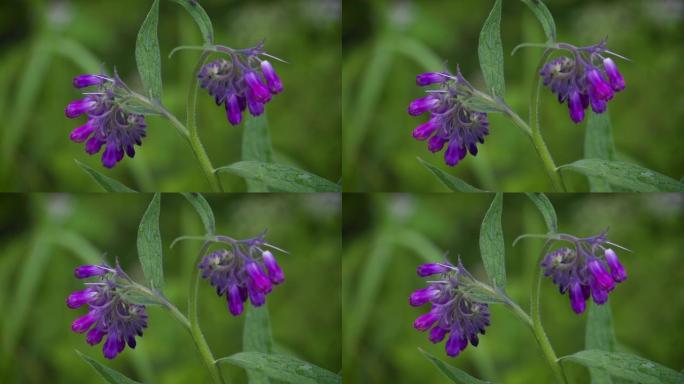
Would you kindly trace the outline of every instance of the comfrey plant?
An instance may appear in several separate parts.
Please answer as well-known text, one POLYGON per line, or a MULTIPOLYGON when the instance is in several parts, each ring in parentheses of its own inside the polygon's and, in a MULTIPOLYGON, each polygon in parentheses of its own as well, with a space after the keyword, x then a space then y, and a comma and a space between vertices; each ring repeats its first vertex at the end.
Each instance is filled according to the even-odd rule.
MULTIPOLYGON (((149 134, 152 141, 159 132, 148 132, 146 120, 147 115, 161 116, 171 124, 190 147, 212 190, 218 192, 225 190, 219 176, 225 172, 244 178, 249 192, 267 192, 273 189, 292 192, 337 192, 341 188, 337 184, 300 169, 274 162, 265 114, 265 105, 277 94, 283 92, 284 86, 271 61, 284 61, 266 52, 263 41, 251 48, 237 49, 215 43, 212 22, 197 0, 172 0, 185 8, 193 18, 202 32, 204 43, 199 46, 179 46, 172 50, 169 57, 179 50, 198 50, 202 52, 191 74, 193 81, 188 93, 187 118, 185 124, 162 104, 161 54, 157 35, 160 0, 155 0, 138 33, 136 48, 136 62, 144 91, 135 93, 117 74, 109 76, 105 73, 78 75, 72 82, 77 89, 85 88, 82 98, 69 103, 65 110, 67 118, 87 117, 85 124, 74 129, 69 136, 71 140, 78 143, 85 142, 85 151, 92 156, 103 149, 102 164, 111 169, 127 155, 133 159, 136 145, 142 145, 142 139, 149 134), (219 106, 224 105, 226 120, 235 127, 246 120, 241 160, 222 167, 214 167, 200 138, 196 113, 198 88, 204 88, 219 106), (244 111, 250 112, 251 118, 243 118, 244 111), (208 62, 212 56, 219 56, 208 62)), ((105 190, 128 191, 132 189, 78 162, 105 190)))
MULTIPOLYGON (((570 382, 564 371, 563 363, 573 362, 589 367, 592 379, 616 377, 639 382, 654 382, 675 383, 684 382, 684 374, 631 354, 612 351, 609 345, 597 345, 596 335, 612 335, 608 297, 618 284, 627 280, 627 272, 614 249, 628 250, 608 240, 606 231, 591 237, 580 237, 558 232, 555 211, 551 202, 542 194, 529 194, 530 198, 545 219, 549 232, 543 235, 525 234, 516 239, 513 244, 523 238, 540 238, 546 241, 540 253, 539 262, 534 264, 535 272, 528 313, 506 294, 505 250, 501 220, 504 194, 498 193, 494 199, 482 222, 480 237, 480 249, 484 268, 491 283, 479 281, 469 273, 460 261, 455 265, 447 260, 418 265, 417 274, 427 279, 427 286, 416 290, 409 297, 409 305, 416 307, 430 303, 431 309, 417 318, 413 325, 416 330, 429 333, 428 339, 435 344, 446 339, 445 348, 447 356, 456 357, 470 344, 475 348, 479 343, 479 337, 490 324, 490 305, 502 304, 507 308, 530 329, 536 339, 543 357, 550 367, 556 382, 566 384, 570 382), (579 316, 587 310, 587 300, 593 299, 587 319, 587 349, 561 358, 557 357, 541 321, 540 298, 544 276, 550 277, 562 294, 569 293, 572 311, 579 316)), ((482 382, 455 367, 448 365, 429 353, 421 352, 455 383, 482 382)))
MULTIPOLYGON (((518 45, 513 52, 522 47, 540 47, 545 49, 535 70, 536 80, 529 103, 530 113, 527 121, 518 115, 505 101, 504 58, 500 29, 502 0, 495 0, 494 7, 485 21, 480 34, 478 54, 485 87, 480 91, 465 80, 459 70, 455 76, 444 70, 432 69, 415 77, 418 86, 436 86, 426 91, 427 95, 410 102, 408 113, 414 116, 429 112, 429 120, 420 124, 413 131, 413 137, 418 140, 428 140, 428 151, 435 153, 447 145, 443 163, 451 167, 461 162, 469 151, 474 156, 478 153, 477 143, 484 143, 484 137, 499 127, 489 127, 488 113, 502 113, 529 138, 554 190, 567 192, 569 183, 562 177, 561 170, 576 172, 587 176, 591 190, 609 192, 616 188, 637 191, 684 191, 684 183, 637 165, 615 160, 607 103, 626 87, 626 82, 613 58, 627 59, 608 49, 606 39, 596 44, 582 47, 556 40, 555 22, 550 12, 541 0, 522 0, 540 21, 547 39, 545 44, 526 43, 518 45), (570 119, 577 124, 586 120, 585 158, 558 167, 542 136, 540 112, 541 84, 549 88, 561 103, 567 103, 570 119), (570 53, 555 56, 555 52, 570 53)), ((430 164, 423 162, 426 167, 451 190, 469 192, 476 188, 430 164)))
MULTIPOLYGON (((275 257, 273 252, 286 252, 267 242, 265 232, 249 239, 237 239, 215 233, 214 215, 207 201, 199 193, 185 195, 201 217, 207 233, 203 236, 181 236, 174 241, 171 246, 180 240, 203 240, 191 273, 187 314, 183 313, 165 297, 160 233, 159 229, 160 195, 156 193, 141 221, 137 246, 145 283, 135 282, 116 261, 114 268, 106 263, 78 266, 73 273, 77 279, 87 279, 84 289, 72 292, 65 301, 71 310, 87 306, 87 313, 73 321, 71 328, 75 333, 86 333, 86 343, 96 345, 104 340, 102 351, 105 358, 113 359, 123 353, 126 345, 133 350, 148 325, 147 305, 161 306, 169 312, 190 335, 213 383, 225 384, 229 381, 222 375, 218 367, 219 363, 227 363, 246 369, 249 377, 258 377, 264 380, 279 378, 281 371, 287 371, 290 379, 296 382, 312 382, 341 383, 340 376, 307 362, 288 356, 272 353, 269 347, 272 343, 265 297, 285 281, 285 275, 275 257), (227 304, 224 310, 236 317, 247 311, 244 329, 251 341, 244 351, 221 359, 215 359, 199 325, 198 311, 199 285, 201 279, 206 279, 216 290, 217 294, 226 296, 227 304), (298 370, 305 365, 308 370, 298 370), (247 301, 255 308, 248 308, 247 301)), ((79 353, 104 378, 111 382, 110 377, 119 377, 116 382, 133 382, 122 374, 79 353)))

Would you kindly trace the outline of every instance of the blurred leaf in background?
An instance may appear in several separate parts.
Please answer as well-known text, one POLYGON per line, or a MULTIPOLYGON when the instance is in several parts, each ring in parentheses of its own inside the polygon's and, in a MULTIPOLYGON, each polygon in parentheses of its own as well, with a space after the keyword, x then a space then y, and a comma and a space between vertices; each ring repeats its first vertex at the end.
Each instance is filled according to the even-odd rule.
MULTIPOLYGON (((190 149, 169 123, 159 117, 149 116, 146 145, 137 152, 134 160, 128 159, 111 171, 102 167, 99 156, 87 156, 82 147, 69 141, 69 133, 79 122, 65 118, 63 110, 70 101, 80 97, 70 83, 77 74, 99 71, 102 64, 109 72, 115 68, 130 87, 144 93, 136 67, 135 45, 137 33, 153 1, 127 0, 93 2, 72 0, 11 0, 0 2, 0 111, 4 116, 0 134, 0 191, 101 191, 74 163, 76 159, 136 190, 151 191, 210 190, 190 149)), ((202 0, 201 4, 211 18, 218 43, 236 48, 250 47, 265 39, 267 52, 289 61, 277 68, 285 87, 283 94, 267 107, 275 161, 295 166, 330 180, 340 179, 340 68, 341 0, 250 1, 244 0, 202 0)), ((203 37, 193 18, 175 2, 162 0, 160 4, 159 29, 164 105, 180 119, 184 121, 186 97, 199 51, 182 51, 168 59, 169 52, 178 45, 202 45, 203 37)), ((201 93, 198 106, 199 132, 216 167, 241 160, 241 140, 245 126, 233 127, 227 122, 224 110, 216 107, 213 100, 201 93)), ((231 191, 245 190, 245 181, 238 176, 222 175, 223 184, 231 191)))
MULTIPOLYGON (((424 287, 423 280, 416 275, 416 267, 423 262, 440 260, 447 251, 451 261, 460 256, 467 269, 481 281, 487 281, 487 274, 480 258, 479 236, 481 223, 492 202, 493 194, 424 195, 388 194, 364 195, 352 194, 345 197, 343 212, 343 313, 344 381, 350 383, 388 383, 445 382, 443 375, 421 352, 418 348, 482 380, 509 384, 553 381, 551 371, 542 358, 533 335, 512 313, 500 305, 490 305, 491 325, 476 348, 468 348, 456 358, 447 358, 443 343, 432 344, 425 333, 416 332, 411 323, 425 310, 409 307, 408 298, 413 290, 424 287)), ((590 236, 608 227, 610 239, 633 250, 620 257, 630 277, 611 293, 609 300, 618 352, 629 352, 678 371, 682 369, 684 334, 680 325, 684 322, 684 271, 681 267, 681 251, 684 247, 681 231, 684 226, 684 194, 548 194, 557 214, 559 232, 590 236)), ((513 247, 512 240, 524 233, 547 233, 546 221, 532 201, 522 194, 505 194, 502 225, 506 258, 506 293, 528 311, 534 269, 544 240, 526 238, 513 247)), ((541 309, 544 326, 558 356, 570 355, 585 348, 585 329, 587 314, 578 316, 571 309, 567 297, 562 297, 549 279, 542 281, 541 309)), ((574 382, 589 382, 588 371, 577 364, 563 364, 574 382)))
MULTIPOLYGON (((453 168, 445 166, 441 154, 431 154, 424 143, 411 138, 411 131, 421 122, 405 113, 409 102, 424 94, 415 84, 415 75, 426 71, 455 70, 459 64, 465 78, 482 90, 486 89, 478 58, 478 42, 481 29, 495 2, 479 0, 426 0, 344 0, 342 37, 343 165, 345 191, 446 191, 446 187, 416 160, 416 156, 480 189, 511 191, 551 190, 551 186, 528 139, 501 114, 490 114, 490 134, 476 157, 468 157, 453 168)), ((684 176, 684 152, 679 150, 684 120, 684 96, 678 90, 684 88, 684 78, 679 74, 684 52, 681 37, 684 32, 684 3, 680 0, 554 0, 546 2, 555 20, 558 40, 580 45, 594 44, 607 36, 609 49, 629 57, 631 61, 620 61, 619 66, 627 82, 627 89, 616 97, 609 107, 616 150, 615 159, 634 163, 678 180, 684 176)), ((526 118, 536 65, 543 51, 537 48, 524 48, 511 57, 512 48, 523 42, 544 43, 548 37, 534 14, 522 1, 505 1, 503 5, 501 28, 505 65, 506 101, 521 117, 526 118)), ((543 89, 541 111, 544 136, 558 165, 571 163, 582 158, 586 124, 575 125, 569 120, 566 106, 558 104, 550 92, 543 89)), ((585 176, 567 172, 565 178, 579 190, 589 190, 585 176)))
MULTIPOLYGON (((137 381, 148 383, 172 383, 205 382, 206 370, 197 356, 190 336, 167 312, 158 306, 148 307, 149 325, 135 350, 128 349, 113 361, 105 361, 100 346, 88 347, 83 335, 73 333, 69 325, 79 314, 65 306, 65 298, 82 284, 72 276, 77 265, 98 263, 103 255, 111 262, 116 256, 134 280, 144 282, 143 271, 137 257, 138 225, 152 198, 152 194, 80 195, 56 194, 0 195, 0 303, 6 310, 0 321, 0 383, 60 383, 93 382, 94 371, 76 354, 77 350, 137 381)), ((214 212, 217 232, 240 238, 248 238, 268 228, 267 241, 288 250, 278 260, 288 280, 269 296, 268 305, 275 352, 292 356, 333 372, 341 371, 340 197, 336 194, 294 195, 211 195, 205 195, 214 212)), ((160 228, 164 266, 164 295, 185 313, 190 275, 201 242, 184 241, 169 249, 172 239, 182 235, 202 236, 205 232, 202 220, 184 196, 164 194, 161 203, 160 228)), ((200 284, 199 301, 200 321, 208 342, 217 358, 242 352, 242 333, 245 316, 231 317, 224 297, 219 297, 209 284, 200 284)), ((236 382, 246 382, 246 376, 242 369, 227 365, 221 367, 225 376, 236 382)))

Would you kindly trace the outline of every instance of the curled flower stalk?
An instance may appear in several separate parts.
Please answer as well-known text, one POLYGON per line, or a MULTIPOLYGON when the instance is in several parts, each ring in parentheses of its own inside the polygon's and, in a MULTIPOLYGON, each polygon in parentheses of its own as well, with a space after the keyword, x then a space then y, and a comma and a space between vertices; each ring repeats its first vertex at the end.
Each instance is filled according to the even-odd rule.
POLYGON ((457 267, 446 262, 439 264, 433 263, 420 265, 417 270, 418 275, 422 277, 433 276, 426 287, 413 292, 409 298, 409 305, 414 306, 421 306, 430 302, 431 306, 430 311, 418 317, 413 324, 414 328, 422 332, 429 330, 429 340, 433 343, 438 343, 447 338, 445 348, 447 356, 456 357, 471 343, 475 348, 479 343, 478 334, 485 334, 485 329, 490 323, 490 316, 488 304, 476 301, 467 295, 466 290, 467 285, 474 284, 475 280, 463 266, 460 262, 457 267))
POLYGON ((557 285, 561 294, 568 293, 571 307, 575 313, 580 314, 586 310, 586 301, 591 298, 596 304, 600 305, 607 302, 609 293, 615 288, 617 284, 626 280, 627 274, 615 251, 611 248, 605 232, 592 237, 580 238, 565 234, 558 235, 561 241, 572 243, 573 247, 560 247, 545 255, 540 265, 546 277, 550 277, 555 285, 557 285))
POLYGON ((539 72, 545 86, 549 88, 561 104, 567 102, 570 117, 573 122, 580 123, 585 118, 585 110, 590 107, 595 113, 600 114, 607 110, 607 103, 613 98, 614 94, 625 89, 626 84, 614 61, 608 56, 609 52, 606 47, 606 42, 604 41, 598 44, 585 47, 578 47, 565 43, 558 44, 558 48, 569 51, 573 56, 559 56, 547 62, 539 72))
POLYGON ((267 245, 262 234, 254 238, 243 240, 235 240, 222 235, 216 238, 225 244, 229 245, 228 249, 222 248, 203 256, 198 266, 201 271, 201 277, 208 280, 211 285, 215 287, 219 296, 226 295, 228 311, 234 316, 240 315, 243 311, 245 302, 249 301, 255 308, 265 304, 266 297, 272 290, 274 286, 284 282, 284 274, 271 251, 266 249, 267 245))
POLYGON ((242 113, 247 109, 252 116, 258 116, 264 113, 265 105, 270 101, 272 96, 283 91, 283 85, 275 70, 270 62, 261 58, 262 55, 268 56, 263 49, 263 43, 251 48, 238 50, 222 46, 214 46, 215 51, 228 54, 228 60, 222 57, 203 65, 197 75, 200 87, 206 89, 210 95, 214 97, 216 104, 225 106, 227 119, 231 125, 239 125, 242 120, 242 113))
POLYGON ((130 302, 126 297, 126 292, 134 288, 134 283, 118 265, 114 268, 104 264, 102 265, 87 265, 76 268, 75 275, 78 279, 95 278, 95 282, 87 282, 84 290, 76 291, 69 295, 66 301, 68 308, 75 309, 87 305, 89 313, 76 319, 72 324, 72 331, 79 333, 87 333, 86 340, 88 344, 93 345, 99 344, 106 337, 103 347, 103 354, 106 359, 113 359, 124 350, 126 345, 133 349, 136 345, 136 336, 142 337, 143 331, 148 325, 148 317, 145 306, 130 302))
POLYGON ((486 113, 476 111, 470 108, 463 102, 464 98, 472 97, 477 91, 461 74, 459 69, 455 76, 448 73, 426 73, 420 74, 415 78, 418 86, 438 85, 438 89, 428 90, 427 95, 411 102, 408 108, 408 113, 413 116, 417 116, 426 112, 430 112, 430 119, 414 129, 412 134, 415 139, 428 142, 428 150, 434 153, 440 151, 447 146, 444 156, 445 163, 449 166, 454 166, 464 159, 468 152, 473 156, 477 155, 478 150, 477 143, 483 144, 485 136, 489 134, 489 122, 486 113))
POLYGON ((143 115, 127 111, 124 106, 134 95, 117 75, 110 77, 103 74, 99 75, 85 74, 74 78, 73 85, 77 88, 95 87, 89 91, 84 93, 84 98, 73 101, 64 109, 66 117, 73 119, 84 115, 88 116, 85 124, 72 130, 70 134, 70 140, 79 143, 86 142, 85 151, 90 155, 98 153, 104 145, 105 149, 101 158, 103 165, 108 168, 112 168, 127 155, 133 159, 135 152, 134 145, 142 145, 142 140, 146 135, 147 125, 143 115))

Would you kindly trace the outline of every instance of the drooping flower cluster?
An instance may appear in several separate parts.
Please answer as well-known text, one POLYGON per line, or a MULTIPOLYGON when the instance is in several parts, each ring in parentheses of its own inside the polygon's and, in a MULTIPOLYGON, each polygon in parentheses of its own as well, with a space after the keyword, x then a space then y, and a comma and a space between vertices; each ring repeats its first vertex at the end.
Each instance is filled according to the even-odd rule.
POLYGON ((570 116, 573 122, 578 123, 584 119, 586 109, 590 107, 594 112, 599 114, 605 112, 607 108, 607 102, 613 98, 614 93, 622 91, 625 87, 625 80, 618 70, 616 65, 612 59, 605 54, 610 53, 605 46, 605 41, 595 45, 580 48, 567 44, 559 44, 560 48, 568 50, 573 53, 573 57, 561 56, 553 59, 546 63, 540 72, 544 85, 556 94, 560 103, 567 102, 570 116))
POLYGON ((136 344, 135 336, 142 337, 143 329, 147 327, 147 313, 144 305, 134 304, 124 298, 125 286, 132 282, 120 267, 112 268, 106 265, 84 265, 75 269, 74 276, 80 279, 95 277, 97 281, 85 283, 87 288, 71 293, 66 301, 68 307, 75 309, 87 304, 89 313, 76 319, 72 324, 72 331, 79 333, 88 332, 86 338, 87 343, 91 345, 99 344, 106 335, 107 338, 103 346, 103 354, 108 359, 112 359, 122 352, 126 344, 131 348, 135 348, 136 344))
POLYGON ((441 151, 446 144, 447 146, 444 156, 445 163, 450 166, 454 166, 466 156, 469 151, 474 156, 478 153, 477 143, 484 143, 484 138, 489 132, 489 121, 486 113, 475 111, 469 108, 462 102, 462 98, 471 96, 474 89, 458 70, 456 76, 446 73, 426 73, 416 76, 416 82, 418 86, 439 85, 439 89, 427 91, 428 95, 411 102, 408 108, 408 113, 414 117, 430 111, 430 119, 414 129, 412 134, 414 138, 421 141, 428 140, 428 148, 432 153, 441 151))
POLYGON ((223 248, 210 253, 203 257, 198 266, 201 271, 202 278, 208 279, 211 285, 215 287, 218 295, 226 295, 229 310, 232 315, 237 316, 243 312, 243 303, 249 299, 254 307, 259 307, 265 303, 266 295, 271 292, 273 285, 278 285, 284 281, 284 274, 272 253, 262 248, 270 246, 265 242, 263 234, 254 238, 245 240, 237 240, 224 236, 217 236, 218 240, 230 245, 229 249, 223 248))
POLYGON ((622 282, 628 277, 614 250, 606 246, 615 245, 608 241, 605 232, 596 236, 587 238, 578 238, 568 235, 561 235, 561 240, 575 244, 574 248, 562 247, 555 250, 546 255, 541 263, 545 276, 550 277, 559 288, 561 294, 569 293, 572 310, 579 315, 586 310, 586 302, 591 296, 596 304, 604 304, 608 299, 608 294, 615 288, 616 284, 622 282))
POLYGON ((242 113, 246 108, 254 116, 260 116, 264 111, 264 105, 271 100, 271 96, 280 93, 283 89, 282 83, 269 61, 260 59, 258 55, 265 55, 262 44, 253 48, 236 50, 225 47, 216 47, 229 55, 229 60, 222 58, 209 62, 202 67, 197 75, 200 80, 200 86, 206 89, 210 95, 214 97, 217 105, 225 104, 227 119, 233 125, 238 125, 242 120, 242 113))
POLYGON ((421 306, 427 303, 431 304, 430 311, 418 317, 413 324, 414 328, 422 332, 430 329, 429 340, 434 343, 440 342, 449 335, 445 346, 447 355, 454 357, 466 348, 469 341, 474 347, 479 344, 478 333, 485 334, 485 329, 490 323, 490 316, 488 304, 475 301, 468 297, 464 290, 465 284, 475 280, 465 269, 461 263, 456 267, 446 262, 442 264, 422 264, 417 269, 418 275, 422 277, 436 275, 440 277, 430 280, 427 287, 414 291, 408 300, 411 306, 421 306))
POLYGON ((70 135, 71 140, 78 143, 86 141, 85 150, 89 155, 97 154, 104 145, 106 147, 101 157, 104 167, 111 168, 124 158, 124 153, 132 158, 135 154, 134 145, 142 145, 142 140, 146 135, 146 124, 143 115, 129 112, 122 107, 122 99, 130 92, 127 87, 118 76, 110 77, 103 75, 84 74, 74 78, 73 83, 75 88, 97 87, 90 92, 84 92, 85 97, 71 102, 65 109, 65 116, 73 119, 85 114, 88 118, 86 124, 73 129, 70 135))

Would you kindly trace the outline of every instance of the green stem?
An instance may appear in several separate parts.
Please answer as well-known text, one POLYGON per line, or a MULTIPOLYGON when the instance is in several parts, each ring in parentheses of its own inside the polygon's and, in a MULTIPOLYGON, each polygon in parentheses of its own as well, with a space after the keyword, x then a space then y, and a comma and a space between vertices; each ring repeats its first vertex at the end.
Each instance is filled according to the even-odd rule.
MULTIPOLYGON (((530 114, 529 119, 531 127, 531 140, 539 156, 555 190, 565 192, 567 191, 562 179, 558 171, 554 161, 541 133, 539 109, 540 102, 541 80, 541 76, 535 75, 536 83, 532 91, 530 103, 530 114)), ((542 56, 534 73, 538 74, 545 63, 552 50, 547 49, 542 56)))
POLYGON ((199 80, 196 75, 204 64, 211 53, 204 51, 200 57, 193 71, 193 78, 192 85, 189 90, 187 98, 187 126, 189 133, 189 138, 190 144, 202 168, 204 173, 212 188, 216 192, 224 192, 223 188, 212 164, 200 139, 197 127, 196 117, 197 101, 197 97, 199 86, 199 80))
MULTIPOLYGON (((556 355, 542 325, 540 310, 540 299, 542 275, 542 268, 538 267, 538 262, 535 267, 535 275, 533 281, 533 286, 531 298, 531 307, 532 329, 536 339, 544 356, 552 370, 555 378, 558 383, 567 384, 567 380, 562 368, 559 363, 556 355)), ((547 243, 540 256, 540 260, 546 253, 551 245, 547 243)))
MULTIPOLYGON (((206 366, 209 371, 211 377, 214 384, 223 384, 225 383, 217 367, 215 359, 199 325, 198 312, 197 310, 198 300, 199 268, 194 267, 192 272, 188 300, 188 312, 191 334, 206 366)), ((198 264, 211 243, 205 242, 198 255, 194 265, 198 264)))

